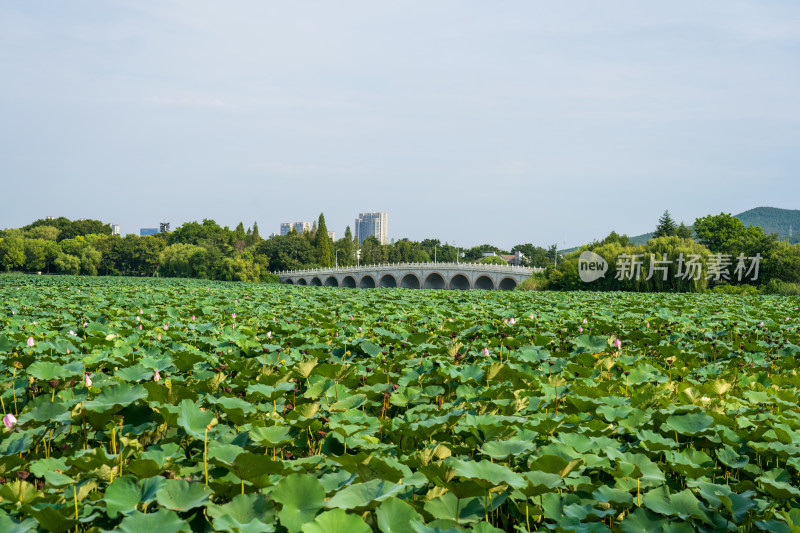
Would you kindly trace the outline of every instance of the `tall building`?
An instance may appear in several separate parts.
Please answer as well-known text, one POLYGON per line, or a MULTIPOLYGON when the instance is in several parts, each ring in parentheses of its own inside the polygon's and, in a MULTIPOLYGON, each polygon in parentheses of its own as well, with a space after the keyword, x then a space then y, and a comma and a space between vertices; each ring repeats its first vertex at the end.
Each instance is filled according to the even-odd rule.
POLYGON ((327 232, 330 239, 335 242, 336 238, 335 235, 335 231, 329 231, 327 232))
POLYGON ((358 218, 355 221, 355 235, 360 245, 366 237, 374 236, 379 240, 381 244, 387 244, 388 240, 388 213, 372 212, 374 213, 360 213, 358 218))
POLYGON ((286 223, 281 223, 280 228, 280 235, 286 235, 291 232, 292 229, 296 229, 297 233, 301 234, 307 231, 311 231, 311 222, 288 222, 286 223))
POLYGON ((120 235, 120 226, 117 224, 111 223, 110 226, 112 230, 112 235, 120 235))
POLYGON ((140 228, 140 236, 148 236, 157 235, 159 232, 159 228, 140 228))

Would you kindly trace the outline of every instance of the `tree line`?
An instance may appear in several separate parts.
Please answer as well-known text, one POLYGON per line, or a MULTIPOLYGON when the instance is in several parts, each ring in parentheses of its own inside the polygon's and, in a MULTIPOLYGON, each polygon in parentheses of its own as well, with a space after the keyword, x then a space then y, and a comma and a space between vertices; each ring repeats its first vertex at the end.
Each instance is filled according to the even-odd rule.
POLYGON ((691 227, 678 224, 666 210, 659 219, 652 238, 643 245, 634 245, 627 236, 612 231, 605 239, 588 244, 560 258, 557 266, 550 266, 539 276, 535 276, 527 285, 531 288, 561 290, 612 290, 696 292, 711 289, 729 292, 745 292, 749 288, 767 289, 771 292, 794 294, 800 291, 800 244, 791 244, 785 240, 779 240, 776 234, 766 234, 761 227, 744 225, 738 218, 726 213, 698 218, 691 227), (587 250, 603 258, 609 269, 605 276, 590 282, 584 282, 580 275, 580 255, 587 250), (699 278, 686 276, 685 261, 694 256, 704 266, 699 278), (636 258, 641 275, 635 277, 619 270, 631 267, 631 258, 636 258), (737 270, 743 266, 749 270, 744 277, 737 270), (750 269, 756 256, 757 269, 750 269), (716 272, 709 271, 710 265, 715 265, 716 272))
POLYGON ((360 245, 348 225, 343 237, 335 241, 329 237, 323 213, 308 231, 262 237, 256 222, 246 229, 242 221, 233 229, 221 226, 211 219, 184 223, 173 231, 149 236, 113 235, 110 225, 97 220, 41 219, 21 228, 0 230, 0 270, 65 274, 185 277, 238 281, 277 281, 274 272, 304 268, 435 261, 442 262, 505 262, 497 257, 483 258, 485 253, 504 254, 523 253, 523 266, 545 267, 553 263, 556 257, 555 245, 547 249, 529 244, 520 244, 507 251, 488 243, 464 249, 435 239, 416 241, 404 238, 384 245, 374 236, 367 237, 360 245))

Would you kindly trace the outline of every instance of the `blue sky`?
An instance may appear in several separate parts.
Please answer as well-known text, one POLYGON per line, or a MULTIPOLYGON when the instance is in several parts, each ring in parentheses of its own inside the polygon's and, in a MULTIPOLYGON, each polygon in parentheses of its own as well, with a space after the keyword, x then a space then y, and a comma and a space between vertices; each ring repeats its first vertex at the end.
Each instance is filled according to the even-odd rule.
POLYGON ((281 221, 314 220, 321 211, 339 236, 360 211, 388 211, 390 239, 435 237, 464 247, 489 242, 509 248, 517 243, 577 245, 616 231, 636 234, 651 231, 664 209, 688 223, 709 213, 740 212, 758 205, 800 209, 800 3, 787 1, 563 2, 524 1, 264 2, 0 0, 0 194, 3 198, 0 227, 17 227, 48 215, 99 219, 120 224, 124 234, 168 220, 174 224, 211 217, 226 226, 257 221, 262 235, 277 231, 281 221))

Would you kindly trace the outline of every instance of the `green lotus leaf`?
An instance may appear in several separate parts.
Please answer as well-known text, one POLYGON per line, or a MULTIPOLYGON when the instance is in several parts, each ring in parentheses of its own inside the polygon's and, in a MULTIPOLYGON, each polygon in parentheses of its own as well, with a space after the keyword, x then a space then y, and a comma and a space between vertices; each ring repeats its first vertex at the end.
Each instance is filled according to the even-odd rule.
POLYGON ((155 477, 139 480, 133 476, 126 475, 114 480, 105 491, 104 499, 106 503, 106 513, 110 518, 114 518, 119 514, 127 515, 131 514, 136 510, 139 503, 149 503, 155 500, 158 492, 166 480, 161 477, 155 477))
POLYGON ((785 470, 778 468, 767 471, 756 479, 763 489, 774 497, 780 499, 796 498, 800 496, 800 490, 790 483, 792 476, 785 470))
POLYGON ((86 403, 83 407, 88 411, 92 411, 98 413, 102 413, 106 411, 112 411, 121 407, 127 406, 139 400, 147 397, 147 392, 145 388, 140 385, 120 384, 104 388, 96 398, 86 403))
POLYGON ((584 334, 577 337, 575 340, 576 351, 579 353, 593 353, 609 352, 609 341, 607 337, 596 336, 584 334))
POLYGON ((371 530, 359 515, 350 514, 341 509, 336 509, 319 514, 314 521, 305 523, 302 528, 303 533, 371 533, 371 530))
POLYGON ((522 476, 514 472, 508 467, 485 460, 479 461, 464 461, 453 458, 449 458, 445 461, 455 472, 459 476, 481 482, 481 484, 487 487, 496 487, 506 485, 519 489, 528 485, 522 476))
POLYGON ((292 442, 291 428, 280 425, 274 425, 276 426, 262 427, 257 427, 250 430, 250 437, 256 442, 269 448, 292 442))
POLYGON ((359 483, 348 486, 342 489, 326 502, 325 506, 329 508, 341 508, 346 510, 360 508, 370 507, 374 504, 382 501, 400 492, 404 487, 400 485, 379 479, 374 479, 363 483, 359 483))
POLYGON ((451 520, 456 523, 464 525, 478 522, 484 519, 486 511, 484 505, 483 498, 478 497, 474 497, 462 499, 457 498, 453 493, 449 492, 441 496, 434 498, 424 503, 424 510, 439 519, 451 520))
POLYGON ((212 519, 212 524, 215 530, 230 533, 269 533, 274 531, 273 520, 273 511, 272 507, 263 494, 241 494, 235 496, 231 501, 223 505, 208 504, 207 513, 212 519))
POLYGON ((749 458, 745 455, 741 455, 729 446, 726 445, 716 451, 717 458, 725 465, 731 468, 741 468, 749 463, 749 458))
POLYGON ((165 509, 159 509, 157 512, 144 514, 139 510, 123 519, 119 526, 115 531, 121 531, 124 533, 167 533, 186 532, 188 533, 192 531, 190 525, 179 517, 176 512, 165 509))
POLYGON ((624 518, 620 525, 620 529, 625 533, 662 533, 670 530, 668 528, 669 521, 641 507, 639 507, 624 518))
MULTIPOLYGON (((37 528, 37 522, 32 518, 27 518, 19 522, 4 514, 0 514, 0 531, 7 533, 25 533, 37 528)), ((1 345, 0 349, 2 349, 1 345)))
POLYGON ((421 515, 409 504, 395 497, 389 497, 381 503, 375 511, 378 527, 384 533, 415 533, 410 523, 415 520, 422 521, 421 515))
POLYGON ((54 362, 46 361, 36 361, 26 369, 27 373, 31 376, 41 381, 59 380, 82 375, 82 367, 79 363, 76 369, 76 364, 65 365, 54 362))
POLYGON ((505 440, 503 441, 492 441, 485 443, 481 448, 481 452, 497 460, 506 460, 508 457, 518 455, 530 450, 533 446, 531 442, 518 440, 505 440))
POLYGON ((283 479, 277 484, 272 492, 272 498, 283 505, 278 514, 281 523, 291 533, 297 533, 304 524, 311 521, 324 504, 325 492, 321 484, 314 476, 307 474, 291 474, 283 479))
POLYGON ((187 399, 183 399, 179 405, 179 412, 176 423, 181 427, 190 435, 198 439, 204 439, 207 427, 214 418, 213 412, 201 410, 195 403, 187 399))
POLYGON ((706 510, 703 505, 696 497, 693 492, 687 489, 677 493, 671 493, 665 485, 651 490, 643 496, 642 501, 643 505, 652 511, 661 514, 669 516, 676 516, 682 519, 695 518, 700 520, 705 523, 711 523, 706 510))
POLYGON ((183 480, 167 479, 158 491, 156 498, 159 505, 167 509, 178 511, 186 511, 196 507, 203 506, 208 500, 211 494, 210 490, 200 482, 191 483, 183 480))

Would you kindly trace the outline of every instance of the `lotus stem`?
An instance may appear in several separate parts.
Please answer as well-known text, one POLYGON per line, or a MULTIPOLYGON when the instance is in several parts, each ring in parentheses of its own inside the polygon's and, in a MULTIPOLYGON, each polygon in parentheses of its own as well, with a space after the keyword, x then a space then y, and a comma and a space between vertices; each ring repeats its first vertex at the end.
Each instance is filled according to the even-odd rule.
POLYGON ((75 514, 75 518, 77 521, 79 517, 78 510, 78 503, 76 490, 76 486, 77 485, 73 484, 73 494, 74 502, 75 514))
POLYGON ((204 438, 204 468, 205 482, 205 486, 208 486, 208 461, 207 442, 207 438, 208 430, 206 427, 204 438))

